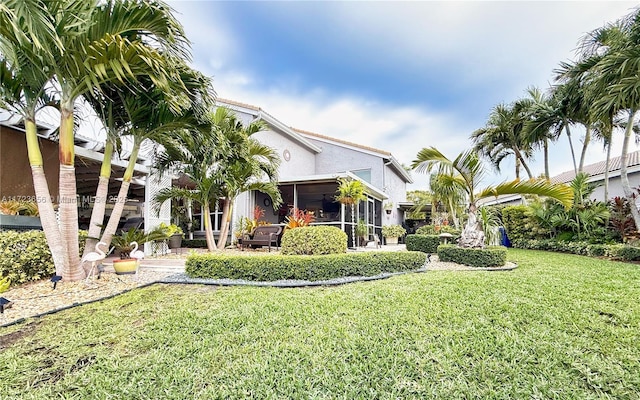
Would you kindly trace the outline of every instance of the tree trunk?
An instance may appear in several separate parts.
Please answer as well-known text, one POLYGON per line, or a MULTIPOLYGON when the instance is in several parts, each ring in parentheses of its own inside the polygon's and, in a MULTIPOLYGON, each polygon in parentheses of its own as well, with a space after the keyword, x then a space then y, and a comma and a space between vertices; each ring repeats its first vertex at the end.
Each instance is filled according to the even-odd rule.
POLYGON ((51 252, 56 271, 56 275, 62 276, 68 263, 66 256, 66 250, 61 235, 43 167, 42 155, 39 145, 35 120, 31 119, 25 119, 25 124, 27 148, 32 174, 35 195, 41 222, 46 239, 51 252))
POLYGON ((203 204, 203 216, 205 235, 207 246, 208 251, 211 252, 216 249, 216 244, 215 239, 213 233, 211 217, 210 206, 208 201, 203 204))
POLYGON ((515 162, 515 179, 519 180, 520 178, 520 160, 516 155, 515 162))
POLYGON ((140 141, 134 139, 134 143, 127 167, 123 176, 123 180, 115 203, 108 222, 103 234, 101 241, 105 243, 107 248, 109 248, 113 236, 116 232, 118 226, 126 203, 131 180, 133 176, 138 153, 140 146, 140 141))
POLYGON ((550 179, 549 162, 549 143, 548 138, 545 137, 543 141, 543 153, 544 159, 545 177, 548 181, 550 179))
POLYGON ((590 142, 591 136, 591 125, 587 125, 581 153, 580 161, 578 169, 578 173, 582 172, 583 171, 584 163, 586 156, 587 148, 590 142))
POLYGON ((574 168, 574 172, 577 176, 578 171, 576 163, 576 160, 575 153, 571 136, 571 132, 569 126, 565 118, 564 123, 564 125, 567 137, 569 142, 572 159, 574 168))
POLYGON ((74 161, 75 157, 74 148, 73 115, 73 104, 65 106, 61 106, 61 119, 59 143, 59 159, 60 163, 59 184, 59 192, 60 196, 59 205, 60 229, 61 236, 65 246, 68 260, 68 265, 62 276, 64 280, 73 281, 84 279, 86 275, 80 265, 78 227, 78 217, 77 200, 76 179, 74 161))
POLYGON ((217 247, 219 250, 223 250, 226 244, 226 238, 228 234, 229 222, 228 220, 230 215, 231 207, 232 203, 230 197, 225 197, 223 204, 223 210, 221 218, 220 235, 218 240, 217 247))
POLYGON ((621 183, 626 197, 630 206, 632 216, 637 227, 640 227, 640 214, 636 205, 636 199, 629 182, 628 177, 627 170, 628 148, 633 128, 633 123, 636 113, 636 109, 630 110, 623 142, 621 160, 621 183))
POLYGON ((603 202, 607 202, 609 198, 609 172, 610 168, 611 144, 611 140, 609 140, 607 144, 607 148, 605 164, 604 181, 604 197, 603 202))
POLYGON ((90 252, 94 252, 99 237, 103 227, 108 191, 108 186, 111 173, 111 160, 113 149, 113 143, 110 141, 106 141, 105 148, 96 195, 94 200, 92 212, 88 230, 88 236, 85 243, 85 247, 83 257, 90 252))
POLYGON ((351 223, 352 236, 352 240, 353 248, 354 248, 358 247, 356 246, 355 227, 355 205, 353 202, 351 205, 352 216, 351 214, 352 225, 351 223))

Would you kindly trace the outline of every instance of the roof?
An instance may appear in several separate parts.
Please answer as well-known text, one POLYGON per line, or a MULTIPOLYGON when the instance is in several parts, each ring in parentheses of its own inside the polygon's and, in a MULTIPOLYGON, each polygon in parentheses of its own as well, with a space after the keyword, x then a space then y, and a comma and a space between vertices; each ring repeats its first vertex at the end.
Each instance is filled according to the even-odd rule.
POLYGON ((391 153, 386 151, 371 147, 351 142, 320 134, 300 129, 292 127, 293 130, 306 136, 313 138, 323 139, 342 144, 354 147, 373 152, 379 153, 386 156, 391 156, 391 153))
POLYGON ((252 105, 227 99, 220 98, 216 98, 216 103, 219 102, 234 106, 241 107, 249 109, 256 111, 261 111, 263 110, 259 107, 252 105))
MULTIPOLYGON (((606 168, 606 161, 601 161, 596 163, 590 164, 583 167, 583 172, 588 174, 591 177, 595 177, 600 175, 604 175, 606 168)), ((551 178, 552 183, 567 183, 572 181, 576 176, 575 171, 571 170, 562 173, 551 178)), ((632 167, 640 166, 640 150, 629 153, 627 157, 627 168, 632 167)), ((621 157, 619 156, 610 159, 609 168, 609 172, 619 172, 621 168, 621 157)))

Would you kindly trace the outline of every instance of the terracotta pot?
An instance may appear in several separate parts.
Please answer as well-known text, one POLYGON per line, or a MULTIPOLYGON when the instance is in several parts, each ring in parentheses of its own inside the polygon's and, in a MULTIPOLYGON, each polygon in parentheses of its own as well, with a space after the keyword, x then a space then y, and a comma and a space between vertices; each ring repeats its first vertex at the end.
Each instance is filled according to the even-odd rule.
POLYGON ((139 264, 139 260, 135 259, 121 259, 119 260, 114 260, 113 265, 116 274, 120 275, 127 274, 135 274, 138 268, 139 264))

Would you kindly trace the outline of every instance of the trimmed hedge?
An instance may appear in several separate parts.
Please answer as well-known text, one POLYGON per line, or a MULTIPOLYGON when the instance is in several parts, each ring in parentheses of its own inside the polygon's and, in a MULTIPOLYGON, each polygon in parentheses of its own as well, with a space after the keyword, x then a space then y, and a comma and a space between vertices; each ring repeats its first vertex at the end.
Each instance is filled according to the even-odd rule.
POLYGON ((299 280, 315 281, 350 276, 372 276, 385 272, 395 272, 415 270, 423 266, 426 260, 424 254, 419 252, 368 252, 364 253, 350 253, 314 256, 294 255, 285 256, 281 255, 258 255, 246 256, 215 254, 197 254, 191 255, 187 258, 185 268, 187 274, 191 277, 197 278, 230 279, 242 279, 254 281, 299 280))
POLYGON ((416 234, 423 235, 437 235, 443 233, 449 233, 455 236, 459 236, 461 233, 461 231, 452 226, 448 225, 441 225, 439 231, 436 230, 434 225, 423 225, 416 230, 416 234))
POLYGON ((640 260, 640 248, 622 244, 592 244, 587 242, 565 241, 561 241, 550 239, 537 240, 531 239, 520 239, 512 242, 513 247, 524 249, 539 250, 561 252, 596 257, 605 257, 627 261, 636 261, 640 260))
POLYGON ((438 235, 414 234, 410 235, 407 235, 405 241, 407 250, 412 251, 419 251, 425 253, 436 253, 437 249, 440 244, 440 239, 438 235))
POLYGON ((336 227, 324 226, 307 226, 298 228, 286 230, 282 237, 281 246, 281 254, 286 255, 322 255, 346 253, 347 247, 347 237, 346 233, 336 227))
POLYGON ((483 249, 473 248, 463 248, 456 245, 447 244, 438 246, 437 251, 439 260, 445 262, 453 262, 474 267, 497 267, 505 265, 506 261, 507 253, 506 247, 500 246, 491 246, 483 249))

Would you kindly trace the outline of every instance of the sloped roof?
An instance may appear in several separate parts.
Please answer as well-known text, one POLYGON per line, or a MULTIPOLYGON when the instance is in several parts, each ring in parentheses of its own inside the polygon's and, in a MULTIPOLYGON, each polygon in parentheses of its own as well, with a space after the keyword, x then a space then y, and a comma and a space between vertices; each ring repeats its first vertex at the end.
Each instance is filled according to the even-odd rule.
POLYGON ((295 131, 309 137, 314 138, 323 139, 338 143, 377 153, 387 156, 391 156, 390 152, 378 149, 373 147, 367 146, 328 136, 304 130, 292 127, 290 128, 295 131))
MULTIPOLYGON (((606 168, 606 161, 601 161, 596 163, 590 164, 583 167, 583 172, 588 174, 591 177, 602 175, 604 175, 606 168)), ((574 170, 570 170, 550 178, 553 183, 567 183, 572 181, 576 175, 574 170)), ((627 168, 636 166, 640 166, 640 150, 629 153, 627 157, 627 168)), ((609 168, 609 173, 618 172, 621 168, 621 157, 619 156, 610 159, 609 168)))

